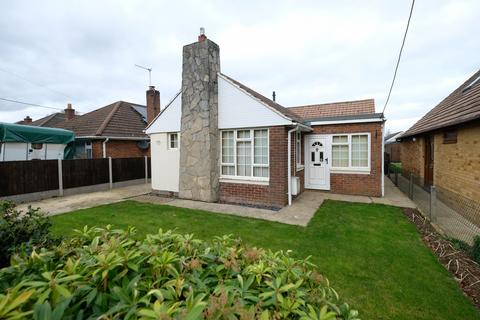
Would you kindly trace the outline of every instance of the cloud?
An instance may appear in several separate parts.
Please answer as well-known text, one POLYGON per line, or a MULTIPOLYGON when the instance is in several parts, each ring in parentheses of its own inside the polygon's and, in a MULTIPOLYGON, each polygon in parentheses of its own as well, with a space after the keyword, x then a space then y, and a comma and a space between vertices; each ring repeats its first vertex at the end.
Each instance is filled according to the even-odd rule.
MULTIPOLYGON (((287 106, 355 99, 376 98, 377 112, 382 110, 392 75, 410 6, 409 1, 301 1, 248 1, 236 2, 214 1, 52 1, 5 1, 0 4, 2 15, 0 22, 0 69, 8 70, 54 90, 49 90, 0 71, 0 97, 14 99, 61 108, 71 101, 80 112, 86 112, 118 100, 144 103, 148 77, 146 71, 133 67, 139 63, 153 68, 153 82, 161 91, 163 105, 180 89, 182 46, 196 40, 199 27, 204 26, 208 37, 221 46, 222 71, 267 96, 275 89, 280 103, 287 106), (71 97, 67 97, 54 91, 59 91, 71 97)), ((442 99, 479 68, 476 54, 480 49, 480 45, 471 32, 480 29, 480 22, 474 14, 480 11, 479 1, 430 1, 417 1, 398 76, 386 114, 388 127, 405 129, 442 99)), ((28 115, 37 118, 49 114, 51 110, 0 102, 0 121, 17 121, 28 115)))

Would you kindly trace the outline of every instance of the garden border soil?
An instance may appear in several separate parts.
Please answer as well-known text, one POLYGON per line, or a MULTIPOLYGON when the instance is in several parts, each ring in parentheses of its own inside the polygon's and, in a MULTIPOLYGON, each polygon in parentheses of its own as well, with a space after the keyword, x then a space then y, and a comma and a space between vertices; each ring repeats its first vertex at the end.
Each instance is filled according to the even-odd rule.
POLYGON ((439 261, 453 276, 463 291, 474 303, 479 310, 480 308, 480 265, 474 261, 463 251, 457 249, 431 225, 430 221, 423 216, 418 210, 409 208, 402 208, 403 212, 410 221, 414 223, 421 235, 422 240, 431 251, 435 254, 439 261))

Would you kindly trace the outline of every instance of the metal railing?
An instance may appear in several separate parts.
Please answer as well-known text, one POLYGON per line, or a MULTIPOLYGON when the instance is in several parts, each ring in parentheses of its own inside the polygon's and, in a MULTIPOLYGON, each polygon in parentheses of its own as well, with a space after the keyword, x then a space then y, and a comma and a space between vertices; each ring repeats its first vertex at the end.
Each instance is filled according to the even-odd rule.
POLYGON ((393 183, 415 203, 424 216, 437 226, 449 237, 461 240, 471 245, 475 237, 480 235, 480 202, 468 198, 459 193, 434 185, 425 188, 422 178, 410 172, 402 172, 401 166, 390 164, 386 173, 393 183))

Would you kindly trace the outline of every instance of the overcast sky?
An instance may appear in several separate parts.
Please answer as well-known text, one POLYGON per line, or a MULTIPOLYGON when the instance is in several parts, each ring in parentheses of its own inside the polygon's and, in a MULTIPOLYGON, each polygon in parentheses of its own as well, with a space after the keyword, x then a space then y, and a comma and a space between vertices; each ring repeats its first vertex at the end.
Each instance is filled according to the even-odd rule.
MULTIPOLYGON (((222 72, 269 97, 274 89, 277 94, 277 101, 284 106, 291 106, 370 98, 375 98, 377 112, 381 112, 390 84, 410 7, 411 1, 216 1, 21 1, 0 2, 0 97, 60 108, 71 102, 77 111, 84 113, 119 100, 145 104, 145 93, 148 83, 148 73, 133 66, 139 64, 153 68, 152 82, 161 92, 161 102, 163 107, 181 87, 181 60, 182 46, 195 41, 200 27, 205 27, 207 36, 220 46, 222 72)), ((394 90, 386 112, 387 126, 392 131, 406 129, 480 67, 480 18, 480 0, 461 1, 419 0, 416 4, 394 90)), ((36 119, 56 111, 0 101, 0 121, 13 122, 23 119, 27 114, 36 119)))

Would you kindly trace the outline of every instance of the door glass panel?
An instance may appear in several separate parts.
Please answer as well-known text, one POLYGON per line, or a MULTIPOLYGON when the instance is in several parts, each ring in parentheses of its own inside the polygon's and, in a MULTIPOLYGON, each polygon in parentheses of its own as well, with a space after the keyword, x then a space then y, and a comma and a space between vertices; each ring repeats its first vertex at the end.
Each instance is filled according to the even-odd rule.
POLYGON ((311 153, 311 161, 314 162, 315 162, 315 153, 313 150, 311 153))

